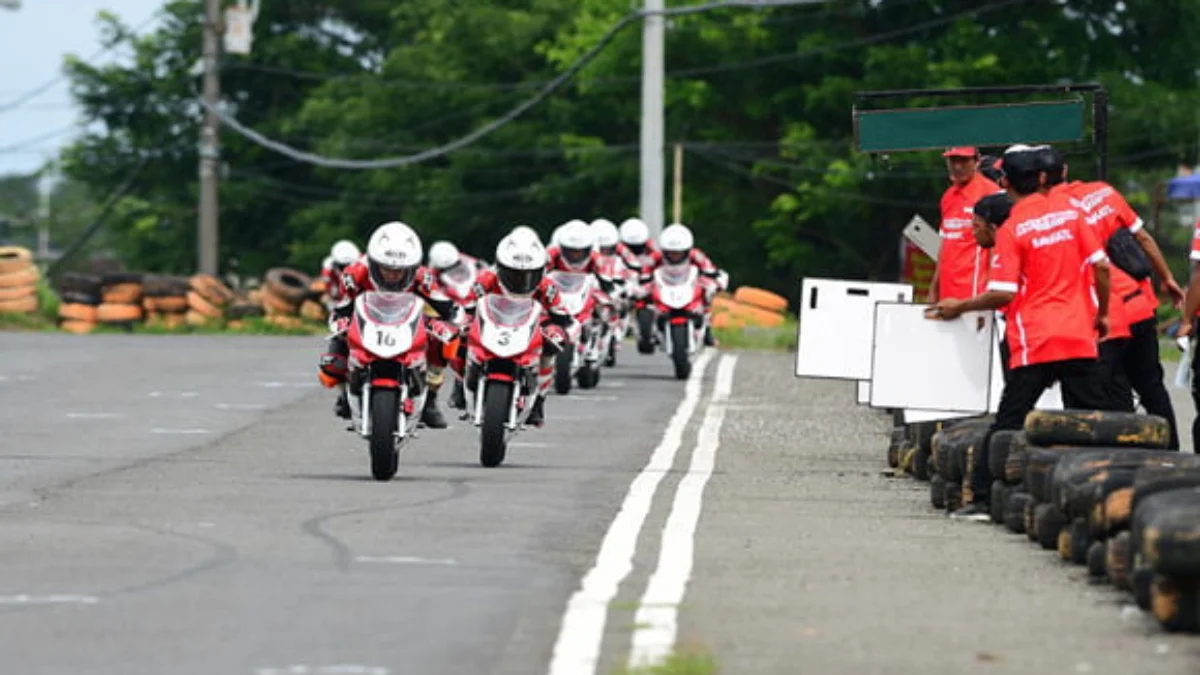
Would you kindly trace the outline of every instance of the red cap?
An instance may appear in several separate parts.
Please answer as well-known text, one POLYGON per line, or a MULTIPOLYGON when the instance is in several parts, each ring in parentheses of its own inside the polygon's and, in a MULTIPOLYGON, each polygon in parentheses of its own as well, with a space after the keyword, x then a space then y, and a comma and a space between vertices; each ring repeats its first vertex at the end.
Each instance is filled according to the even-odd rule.
POLYGON ((980 156, 976 147, 953 147, 945 151, 942 156, 945 157, 968 157, 972 158, 980 156))

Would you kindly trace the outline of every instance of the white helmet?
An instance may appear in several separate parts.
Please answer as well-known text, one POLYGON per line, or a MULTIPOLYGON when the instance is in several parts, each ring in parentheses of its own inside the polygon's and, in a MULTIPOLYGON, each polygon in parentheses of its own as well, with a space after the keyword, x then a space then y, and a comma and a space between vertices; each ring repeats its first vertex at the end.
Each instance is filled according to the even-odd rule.
POLYGON ((591 223, 591 228, 595 235, 595 245, 601 252, 607 255, 611 255, 620 241, 620 236, 617 227, 612 221, 603 218, 599 218, 591 223))
POLYGON ((340 240, 332 246, 330 258, 332 263, 340 268, 343 268, 357 260, 361 254, 357 246, 352 242, 348 240, 340 240))
POLYGON ((437 270, 445 270, 456 266, 460 261, 460 254, 458 249, 453 243, 446 241, 438 241, 431 245, 428 255, 428 265, 437 270))
POLYGON ((595 241, 594 233, 588 224, 580 220, 573 220, 563 226, 558 245, 564 262, 570 268, 577 268, 585 264, 592 253, 595 241))
POLYGON ((560 247, 563 234, 577 224, 582 224, 586 225, 583 220, 576 219, 572 219, 555 228, 551 236, 550 244, 551 246, 560 247))
POLYGON ((686 261, 694 245, 694 239, 690 230, 682 224, 675 223, 663 230, 658 242, 664 258, 668 264, 680 264, 686 261))
POLYGON ((333 264, 333 260, 332 256, 326 256, 323 260, 321 265, 322 269, 331 269, 333 264))
POLYGON ((621 240, 628 246, 638 248, 645 246, 649 239, 649 230, 646 224, 640 218, 629 218, 622 223, 619 232, 621 240))
POLYGON ((522 225, 514 228, 510 234, 519 234, 523 237, 531 237, 535 239, 540 243, 541 242, 540 235, 533 229, 527 226, 522 225))
POLYGON ((514 295, 530 295, 538 288, 544 276, 547 259, 546 251, 539 238, 533 230, 526 227, 517 227, 497 245, 495 267, 498 281, 507 292, 514 295))
POLYGON ((389 291, 406 291, 415 279, 423 257, 422 245, 419 237, 413 229, 402 222, 395 221, 380 225, 371 236, 367 248, 368 267, 371 280, 378 290, 389 291))

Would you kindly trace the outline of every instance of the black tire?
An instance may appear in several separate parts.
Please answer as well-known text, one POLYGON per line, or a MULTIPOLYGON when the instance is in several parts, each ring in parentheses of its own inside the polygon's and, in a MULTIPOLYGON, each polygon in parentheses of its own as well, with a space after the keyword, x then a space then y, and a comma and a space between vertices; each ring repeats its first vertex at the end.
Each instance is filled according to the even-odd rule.
POLYGON ((946 507, 946 493, 947 485, 945 480, 940 474, 934 474, 930 479, 930 502, 933 509, 938 510, 944 510, 946 507))
POLYGON ((493 380, 488 380, 485 384, 483 410, 480 433, 480 461, 482 466, 490 468, 499 466, 505 459, 507 447, 506 428, 514 392, 513 383, 493 380))
POLYGON ((190 289, 188 278, 166 275, 146 274, 142 282, 143 286, 143 295, 147 297, 185 297, 190 289))
POLYGON ((1093 541, 1086 553, 1086 566, 1090 577, 1094 579, 1102 579, 1106 577, 1107 542, 1093 541))
POLYGON ((960 483, 948 482, 945 488, 945 510, 949 513, 953 513, 963 507, 963 490, 960 483))
POLYGON ((66 272, 60 279, 57 287, 60 293, 77 292, 87 296, 94 296, 98 298, 101 294, 103 285, 101 277, 97 275, 72 272, 66 272))
POLYGON ((1004 471, 996 475, 1001 477, 1010 485, 1017 485, 1023 482, 1028 460, 1030 450, 1027 445, 1010 447, 1009 453, 1004 465, 1004 471))
POLYGON ((370 401, 371 429, 369 441, 372 477, 378 481, 390 481, 398 471, 399 458, 395 435, 398 429, 399 391, 392 389, 381 389, 371 391, 370 401))
POLYGON ((1046 503, 1036 505, 1034 512, 1034 525, 1037 541, 1044 550, 1056 550, 1060 531, 1066 527, 1068 523, 1066 517, 1056 506, 1046 503))
POLYGON ((1170 430, 1167 421, 1161 417, 1132 413, 1105 411, 1071 410, 1056 411, 1034 410, 1025 419, 1025 433, 1030 445, 1044 446, 1057 445, 1127 447, 1155 448, 1165 449, 1169 443, 1170 430))
POLYGON ((1140 608, 1149 611, 1151 604, 1151 586, 1154 576, 1154 572, 1149 568, 1141 565, 1135 567, 1130 576, 1130 585, 1135 601, 1140 608))
POLYGON ((1019 534, 1025 533, 1025 512, 1028 505, 1032 501, 1032 497, 1027 493, 1018 491, 1014 491, 1009 493, 1004 512, 1004 522, 1005 526, 1009 531, 1019 534))
MULTIPOLYGON (((1115 513, 1105 518, 1115 529, 1123 525, 1128 526, 1130 516, 1142 500, 1159 493, 1189 488, 1200 487, 1200 468, 1185 466, 1180 467, 1153 466, 1142 468, 1135 472, 1133 485, 1127 513, 1115 513)), ((1200 460, 1200 456, 1192 455, 1179 456, 1180 463, 1184 464, 1183 460, 1200 460)))
POLYGON ((931 479, 930 466, 930 454, 928 450, 917 448, 914 453, 912 471, 914 478, 920 481, 927 481, 931 479))
POLYGON ((294 269, 284 268, 273 268, 268 270, 264 278, 264 285, 268 291, 291 304, 299 304, 307 298, 312 281, 311 277, 294 269))
POLYGON ((69 290, 61 293, 60 299, 63 304, 78 304, 88 306, 98 306, 101 302, 101 296, 97 293, 91 293, 75 290, 69 290))
POLYGON ((993 522, 997 524, 1003 524, 1005 508, 1010 492, 1010 488, 1004 481, 996 480, 992 483, 990 495, 990 514, 993 522))
POLYGON ((1115 535, 1106 541, 1105 559, 1104 563, 1105 573, 1111 583, 1119 590, 1128 591, 1132 590, 1131 585, 1131 539, 1128 530, 1115 535))
POLYGON ((576 373, 576 382, 581 389, 593 389, 598 385, 600 378, 600 371, 598 366, 594 368, 585 366, 576 373))
POLYGON ((1143 467, 1175 464, 1180 456, 1178 452, 1119 448, 1082 449, 1063 458, 1056 464, 1051 483, 1051 501, 1067 514, 1073 517, 1086 515, 1093 505, 1113 491, 1125 487, 1132 486, 1135 472, 1143 467))
POLYGON ((235 304, 228 306, 225 310, 225 315, 226 319, 236 319, 261 317, 265 316, 265 312, 264 308, 258 305, 250 304, 235 304))
POLYGON ((918 422, 909 426, 910 436, 914 444, 917 448, 922 449, 928 453, 932 453, 932 441, 934 434, 938 432, 941 428, 941 424, 937 422, 918 422))
POLYGON ((637 349, 640 354, 650 354, 654 353, 653 331, 653 311, 643 308, 636 311, 636 319, 638 335, 637 338, 637 349))
POLYGON ((990 472, 994 478, 1002 478, 1005 474, 1005 466, 1013 446, 1024 447, 1025 440, 1023 431, 999 430, 992 434, 989 443, 988 459, 990 472))
POLYGON ((141 284, 145 275, 142 273, 110 273, 102 275, 101 282, 101 286, 106 287, 121 284, 141 284))
POLYGON ((1072 447, 1068 448, 1031 448, 1025 471, 1023 482, 1032 496, 1040 502, 1051 502, 1052 480, 1055 468, 1061 458, 1069 454, 1079 452, 1079 448, 1072 447))
POLYGON ((887 453, 887 458, 889 467, 894 468, 898 468, 900 464, 900 452, 907 438, 907 431, 902 427, 897 427, 893 429, 891 439, 887 453))
POLYGON ((1163 575, 1155 575, 1151 583, 1150 594, 1150 609, 1162 627, 1169 632, 1200 632, 1200 591, 1195 580, 1175 578, 1163 575))
POLYGON ((1025 533, 1028 539, 1033 542, 1038 542, 1038 533, 1035 522, 1036 509, 1039 503, 1031 494, 1031 500, 1026 503, 1023 515, 1025 533))
POLYGON ((689 324, 675 324, 670 326, 672 347, 671 357, 673 362, 675 379, 686 380, 691 375, 692 366, 688 349, 689 331, 689 324))
POLYGON ((554 385, 556 393, 564 396, 570 392, 572 385, 572 374, 571 370, 574 351, 574 345, 567 344, 559 352, 556 357, 555 362, 554 385))
POLYGON ((1200 576, 1200 487, 1166 492, 1162 492, 1139 501, 1134 511, 1133 530, 1134 551, 1145 559, 1147 565, 1157 573, 1173 577, 1191 578, 1200 576))
POLYGON ((1082 518, 1075 518, 1067 528, 1070 546, 1068 561, 1077 565, 1089 565, 1089 551, 1093 543, 1087 521, 1082 518))

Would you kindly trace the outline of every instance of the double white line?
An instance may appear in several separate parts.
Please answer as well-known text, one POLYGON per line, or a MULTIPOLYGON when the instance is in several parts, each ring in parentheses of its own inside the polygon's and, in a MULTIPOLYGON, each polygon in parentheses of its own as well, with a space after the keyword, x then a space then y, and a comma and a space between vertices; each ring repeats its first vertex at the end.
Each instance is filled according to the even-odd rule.
MULTIPOLYGON (((637 542, 661 480, 672 467, 686 427, 699 402, 703 377, 712 353, 706 350, 697 360, 685 388, 685 396, 671 418, 662 439, 647 464, 633 482, 618 513, 605 536, 593 568, 584 576, 580 589, 569 599, 549 669, 549 675, 594 675, 600 654, 609 605, 618 593, 620 583, 632 572, 637 542)), ((678 604, 682 601, 693 564, 694 536, 701 510, 703 491, 713 470, 726 401, 730 395, 737 356, 725 355, 720 360, 715 384, 687 474, 681 480, 663 533, 659 559, 636 613, 630 665, 635 667, 660 662, 672 651, 677 633, 678 604)))

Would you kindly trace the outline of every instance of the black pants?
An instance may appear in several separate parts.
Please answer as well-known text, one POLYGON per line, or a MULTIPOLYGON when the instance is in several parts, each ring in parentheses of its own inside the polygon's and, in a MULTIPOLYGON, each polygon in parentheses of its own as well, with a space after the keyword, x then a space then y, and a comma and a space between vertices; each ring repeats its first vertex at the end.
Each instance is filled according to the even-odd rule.
POLYGON ((971 485, 974 502, 987 504, 993 479, 989 468, 988 453, 991 433, 1000 430, 1018 430, 1024 428, 1025 417, 1034 409, 1040 397, 1057 379, 1061 384, 1064 406, 1069 409, 1100 410, 1112 410, 1111 381, 1098 359, 1071 359, 1009 369, 995 420, 971 467, 971 485))
POLYGON ((1133 390, 1126 372, 1125 361, 1130 348, 1131 338, 1118 338, 1104 341, 1099 346, 1099 358, 1108 376, 1110 393, 1115 409, 1125 412, 1134 412, 1133 390))
POLYGON ((1164 372, 1161 362, 1156 318, 1150 318, 1131 325, 1132 336, 1122 362, 1124 374, 1133 391, 1137 392, 1142 406, 1148 414, 1166 418, 1170 428, 1170 449, 1179 450, 1179 441, 1176 417, 1170 396, 1164 382, 1164 372))
MULTIPOLYGON (((1200 346, 1193 342, 1192 360, 1191 367, 1191 393, 1193 401, 1197 411, 1200 411, 1200 358, 1197 358, 1197 352, 1200 352, 1200 346)), ((1194 420, 1192 425, 1193 439, 1193 452, 1200 455, 1200 413, 1194 420)), ((1200 321, 1194 321, 1193 326, 1193 336, 1198 335, 1197 330, 1200 330, 1200 321)))

